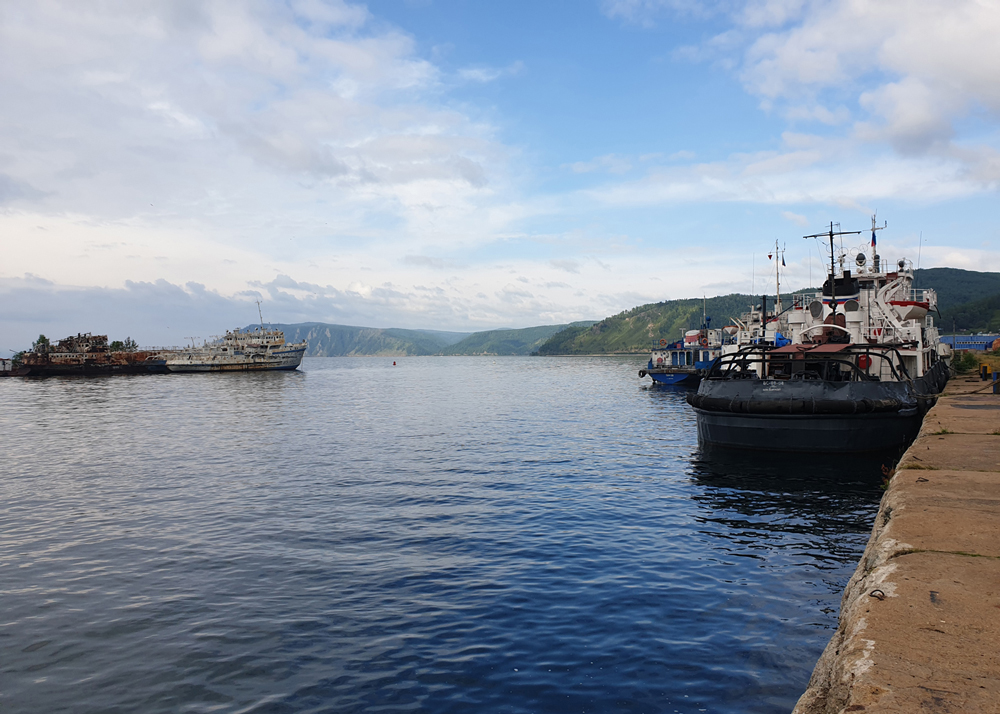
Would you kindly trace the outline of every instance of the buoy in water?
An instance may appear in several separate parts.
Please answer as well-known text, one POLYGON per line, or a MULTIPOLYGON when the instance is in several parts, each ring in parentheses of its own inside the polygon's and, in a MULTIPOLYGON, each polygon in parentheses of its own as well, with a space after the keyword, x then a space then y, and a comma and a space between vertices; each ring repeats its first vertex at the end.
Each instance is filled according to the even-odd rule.
POLYGON ((393 362, 393 366, 396 366, 396 362, 394 360, 393 362))

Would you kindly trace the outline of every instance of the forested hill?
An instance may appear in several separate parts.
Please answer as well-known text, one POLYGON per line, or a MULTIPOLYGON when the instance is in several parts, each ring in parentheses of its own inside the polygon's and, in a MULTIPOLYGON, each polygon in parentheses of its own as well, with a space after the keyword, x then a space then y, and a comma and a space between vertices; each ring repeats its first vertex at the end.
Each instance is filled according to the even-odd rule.
POLYGON ((594 320, 568 324, 540 326, 520 329, 508 329, 477 332, 454 344, 442 349, 441 353, 447 355, 526 355, 535 351, 547 340, 555 334, 567 328, 580 327, 584 328, 594 325, 594 320))
POLYGON ((307 356, 411 356, 434 355, 528 355, 552 335, 570 326, 590 326, 594 321, 587 322, 467 333, 391 328, 385 329, 338 325, 322 323, 276 324, 272 326, 283 331, 288 342, 308 341, 307 356))
POLYGON ((939 330, 944 334, 949 334, 953 332, 964 333, 983 333, 996 334, 1000 333, 1000 292, 992 296, 978 300, 965 303, 944 311, 937 323, 939 330))
MULTIPOLYGON (((584 325, 570 327, 556 334, 539 347, 537 353, 542 355, 638 353, 648 351, 653 339, 677 340, 683 336, 684 331, 701 326, 704 311, 712 319, 712 327, 721 327, 748 311, 752 302, 760 304, 760 298, 744 294, 731 294, 704 300, 700 298, 668 301, 643 305, 607 318, 588 327, 584 325)), ((783 302, 791 296, 782 296, 783 302)))
POLYGON ((276 324, 272 326, 284 331, 286 340, 290 342, 308 341, 307 356, 359 356, 363 355, 380 356, 432 355, 440 353, 446 347, 468 337, 470 333, 415 330, 392 328, 385 329, 318 323, 276 324))
MULTIPOLYGON (((641 353, 649 349, 653 339, 677 340, 686 330, 700 327, 702 320, 703 301, 699 297, 643 305, 604 319, 590 327, 576 326, 555 334, 537 349, 539 355, 641 353)), ((915 286, 919 289, 932 288, 937 291, 941 313, 938 324, 943 331, 950 331, 954 323, 959 332, 1000 330, 1000 273, 981 272, 952 268, 932 268, 915 270, 915 286)), ((751 303, 760 304, 760 297, 743 294, 732 294, 708 299, 705 306, 714 327, 720 327, 746 312, 751 303)))
POLYGON ((963 304, 981 300, 996 295, 1000 295, 1000 273, 971 271, 953 268, 916 269, 914 276, 914 286, 918 289, 932 288, 937 292, 939 309, 943 312, 949 311, 963 304))

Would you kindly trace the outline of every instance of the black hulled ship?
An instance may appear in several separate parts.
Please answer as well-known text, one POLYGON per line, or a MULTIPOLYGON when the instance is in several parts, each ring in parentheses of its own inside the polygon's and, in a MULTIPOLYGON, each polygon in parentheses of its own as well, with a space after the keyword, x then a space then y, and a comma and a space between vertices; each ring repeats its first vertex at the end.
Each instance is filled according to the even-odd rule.
POLYGON ((904 259, 885 267, 875 250, 875 228, 873 220, 871 260, 863 249, 854 255, 854 272, 843 267, 845 256, 840 256, 841 270, 835 271, 833 237, 849 233, 831 230, 821 236, 830 238, 831 269, 820 293, 795 295, 786 310, 776 298, 773 312, 754 310, 742 322, 737 344, 723 348, 723 353, 688 400, 696 411, 699 439, 703 445, 781 451, 818 452, 870 452, 904 448, 917 434, 923 416, 948 381, 950 349, 939 341, 931 312, 936 309, 936 293, 931 289, 914 290, 912 265, 904 259))

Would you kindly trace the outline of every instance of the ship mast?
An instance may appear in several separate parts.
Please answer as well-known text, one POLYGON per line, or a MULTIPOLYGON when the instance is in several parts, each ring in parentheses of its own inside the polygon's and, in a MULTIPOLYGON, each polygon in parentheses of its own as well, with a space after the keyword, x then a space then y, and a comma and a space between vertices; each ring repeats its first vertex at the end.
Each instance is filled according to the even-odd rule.
POLYGON ((833 231, 834 224, 831 221, 829 231, 823 233, 804 236, 805 239, 813 238, 828 237, 830 244, 830 269, 829 278, 831 290, 831 299, 832 315, 834 318, 833 324, 836 324, 835 320, 837 304, 836 296, 835 275, 835 258, 834 237, 838 236, 862 233, 864 231, 833 231))
POLYGON ((872 264, 873 270, 877 263, 877 251, 875 237, 876 230, 884 230, 887 226, 887 220, 881 228, 876 225, 876 218, 877 212, 872 215, 872 241, 871 245, 872 253, 872 264))
POLYGON ((261 329, 263 332, 264 326, 262 318, 261 305, 261 301, 258 299, 256 302, 258 309, 260 319, 261 329))
POLYGON ((775 314, 776 316, 781 313, 780 286, 780 268, 782 264, 784 250, 779 248, 777 239, 776 239, 774 252, 775 256, 776 282, 776 291, 775 314))

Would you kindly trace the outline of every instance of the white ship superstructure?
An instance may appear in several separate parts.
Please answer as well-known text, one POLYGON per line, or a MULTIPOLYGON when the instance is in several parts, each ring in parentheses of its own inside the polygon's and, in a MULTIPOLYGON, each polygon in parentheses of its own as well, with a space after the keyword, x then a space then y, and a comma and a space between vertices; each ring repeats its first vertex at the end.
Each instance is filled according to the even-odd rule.
MULTIPOLYGON (((885 265, 872 246, 870 259, 864 250, 858 250, 854 257, 854 271, 844 268, 845 256, 840 255, 840 274, 829 276, 819 293, 797 293, 783 311, 780 302, 774 301, 774 310, 768 311, 766 301, 763 307, 752 310, 740 320, 734 320, 740 328, 733 345, 723 346, 723 354, 731 354, 748 345, 770 345, 797 351, 801 349, 788 345, 816 346, 827 343, 848 345, 892 348, 891 361, 912 379, 923 377, 939 360, 950 358, 951 348, 941 341, 932 313, 937 310, 937 295, 934 289, 917 289, 913 288, 914 272, 912 262, 903 258, 891 265, 885 265)), ((884 373, 876 373, 880 379, 891 379, 889 364, 880 358, 884 373)))
POLYGON ((308 342, 291 344, 286 343, 283 331, 261 327, 252 329, 227 331, 225 335, 203 345, 171 354, 166 360, 165 367, 172 372, 210 372, 276 370, 295 370, 300 364, 308 342))
POLYGON ((862 231, 830 231, 806 238, 823 237, 830 240, 831 261, 829 274, 820 292, 795 294, 783 310, 779 291, 769 312, 766 298, 739 322, 735 344, 722 346, 722 355, 703 378, 697 393, 686 397, 696 411, 700 443, 729 447, 806 452, 859 452, 903 448, 917 434, 922 418, 948 381, 950 348, 941 342, 931 312, 938 306, 935 290, 913 288, 914 268, 907 259, 886 266, 875 251, 877 227, 873 219, 870 260, 866 248, 853 253, 853 271, 844 266, 848 256, 841 253, 837 271, 834 238, 862 231))

